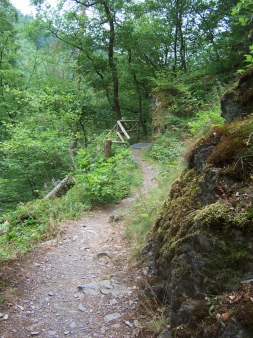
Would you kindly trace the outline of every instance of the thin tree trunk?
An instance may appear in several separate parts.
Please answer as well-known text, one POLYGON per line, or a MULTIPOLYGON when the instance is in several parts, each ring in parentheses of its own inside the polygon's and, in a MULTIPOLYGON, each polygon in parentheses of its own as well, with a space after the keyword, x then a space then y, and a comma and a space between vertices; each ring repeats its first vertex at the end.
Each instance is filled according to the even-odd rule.
POLYGON ((147 136, 147 132, 146 127, 143 121, 142 103, 142 99, 141 92, 139 86, 139 82, 138 82, 136 74, 133 75, 136 88, 136 90, 138 97, 138 104, 139 118, 140 124, 142 128, 144 136, 147 136))
POLYGON ((114 59, 114 52, 115 34, 114 19, 112 14, 106 2, 103 3, 110 29, 109 39, 108 54, 108 58, 109 66, 111 70, 112 74, 113 90, 113 99, 115 115, 117 120, 121 120, 121 113, 119 101, 119 83, 118 79, 117 68, 114 59))
POLYGON ((185 73, 187 70, 186 66, 185 49, 185 45, 183 33, 182 28, 182 11, 180 11, 179 16, 179 26, 180 44, 180 52, 181 64, 181 68, 185 73))
POLYGON ((111 151, 112 141, 110 140, 105 140, 104 143, 104 156, 108 158, 111 157, 111 151))

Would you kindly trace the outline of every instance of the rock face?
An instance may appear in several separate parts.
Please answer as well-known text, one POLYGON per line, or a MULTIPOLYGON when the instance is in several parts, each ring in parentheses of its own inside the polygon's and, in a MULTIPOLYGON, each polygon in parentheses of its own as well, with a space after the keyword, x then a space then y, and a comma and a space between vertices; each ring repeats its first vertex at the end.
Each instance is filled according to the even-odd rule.
POLYGON ((166 87, 159 87, 154 90, 150 96, 152 104, 152 131, 153 135, 162 134, 171 129, 172 125, 177 125, 178 121, 177 116, 183 117, 188 117, 193 116, 198 106, 197 102, 191 98, 191 94, 185 90, 181 88, 177 88, 176 86, 170 86, 166 87))
POLYGON ((228 122, 234 120, 234 122, 215 129, 208 135, 198 141, 188 158, 188 168, 183 171, 179 180, 175 181, 161 212, 154 225, 152 235, 147 247, 150 259, 150 282, 158 298, 170 307, 170 322, 173 337, 238 337, 245 338, 253 336, 253 277, 253 242, 253 116, 243 120, 239 118, 251 114, 253 97, 247 95, 253 91, 253 73, 249 70, 240 80, 236 90, 238 96, 236 100, 227 92, 222 99, 223 115, 228 122))
POLYGON ((253 113, 253 69, 251 68, 243 74, 239 80, 237 85, 227 91, 223 96, 221 100, 221 108, 222 112, 221 115, 226 121, 230 123, 234 120, 241 119, 253 113))

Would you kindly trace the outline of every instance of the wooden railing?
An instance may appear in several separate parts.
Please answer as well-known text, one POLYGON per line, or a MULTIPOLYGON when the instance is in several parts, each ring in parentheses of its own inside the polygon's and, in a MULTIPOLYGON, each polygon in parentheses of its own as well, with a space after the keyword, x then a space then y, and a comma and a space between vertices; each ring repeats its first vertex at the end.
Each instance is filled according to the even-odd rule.
POLYGON ((137 132, 137 137, 139 142, 139 128, 140 124, 139 120, 118 120, 116 124, 113 128, 108 134, 104 142, 104 151, 105 157, 110 157, 111 155, 111 147, 112 143, 128 144, 126 143, 128 143, 130 139, 130 135, 128 135, 132 132, 137 132), (115 135, 116 140, 113 140, 113 136, 115 135))
POLYGON ((130 139, 130 135, 128 135, 132 132, 137 132, 138 138, 139 140, 139 120, 118 120, 116 124, 113 128, 108 134, 106 138, 107 139, 111 139, 111 137, 109 137, 115 130, 116 132, 116 137, 118 137, 118 139, 116 140, 112 140, 112 143, 119 143, 124 144, 128 143, 130 139))

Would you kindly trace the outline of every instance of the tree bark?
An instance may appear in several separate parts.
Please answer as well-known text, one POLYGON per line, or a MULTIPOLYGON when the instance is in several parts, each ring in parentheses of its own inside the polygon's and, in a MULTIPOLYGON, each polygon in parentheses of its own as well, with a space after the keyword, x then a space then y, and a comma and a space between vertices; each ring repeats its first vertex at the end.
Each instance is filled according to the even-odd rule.
POLYGON ((142 103, 142 97, 141 92, 139 87, 139 83, 136 75, 134 72, 134 75, 133 75, 136 88, 136 90, 138 97, 138 102, 139 118, 140 124, 142 128, 144 137, 145 136, 147 136, 147 132, 146 127, 143 120, 142 103))
POLYGON ((115 115, 117 120, 121 120, 121 113, 119 101, 119 86, 118 75, 116 65, 114 59, 114 51, 115 35, 115 31, 113 14, 111 13, 109 8, 106 2, 103 3, 110 29, 109 34, 108 58, 109 66, 112 72, 113 92, 113 100, 115 115))
POLYGON ((111 149, 112 141, 110 140, 105 140, 104 143, 104 156, 108 158, 111 157, 111 149))

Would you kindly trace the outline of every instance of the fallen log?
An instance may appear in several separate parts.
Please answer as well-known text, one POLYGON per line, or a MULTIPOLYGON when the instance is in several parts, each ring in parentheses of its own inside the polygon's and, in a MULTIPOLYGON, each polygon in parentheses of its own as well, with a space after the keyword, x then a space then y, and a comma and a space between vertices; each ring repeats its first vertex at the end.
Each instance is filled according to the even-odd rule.
POLYGON ((55 186, 55 188, 48 193, 43 199, 44 200, 57 197, 60 197, 66 194, 69 189, 74 185, 74 183, 71 176, 66 176, 59 184, 55 186))

